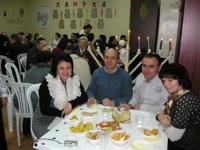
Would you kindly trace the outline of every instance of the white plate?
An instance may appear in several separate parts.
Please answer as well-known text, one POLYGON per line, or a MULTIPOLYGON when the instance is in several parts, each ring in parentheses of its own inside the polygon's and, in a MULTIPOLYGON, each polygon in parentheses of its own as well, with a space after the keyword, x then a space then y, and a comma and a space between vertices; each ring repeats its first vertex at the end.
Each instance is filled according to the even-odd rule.
POLYGON ((80 120, 80 119, 78 115, 69 115, 65 117, 67 122, 74 122, 80 120), (71 119, 73 116, 76 116, 76 118, 73 119, 71 119), (77 118, 77 119, 76 119, 77 118))
POLYGON ((97 110, 95 109, 88 108, 87 110, 83 110, 81 113, 82 116, 87 117, 93 117, 97 115, 97 110), (84 113, 85 113, 85 114, 84 115, 84 113))

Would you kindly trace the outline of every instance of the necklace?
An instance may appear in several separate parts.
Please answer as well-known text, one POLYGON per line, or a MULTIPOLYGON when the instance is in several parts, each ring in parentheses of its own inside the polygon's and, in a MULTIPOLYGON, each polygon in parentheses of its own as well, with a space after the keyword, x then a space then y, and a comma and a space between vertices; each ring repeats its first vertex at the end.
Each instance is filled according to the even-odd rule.
POLYGON ((172 108, 174 100, 175 100, 179 97, 183 95, 185 91, 186 90, 182 88, 181 87, 178 91, 173 93, 169 96, 168 101, 164 110, 165 114, 170 114, 170 109, 172 108))

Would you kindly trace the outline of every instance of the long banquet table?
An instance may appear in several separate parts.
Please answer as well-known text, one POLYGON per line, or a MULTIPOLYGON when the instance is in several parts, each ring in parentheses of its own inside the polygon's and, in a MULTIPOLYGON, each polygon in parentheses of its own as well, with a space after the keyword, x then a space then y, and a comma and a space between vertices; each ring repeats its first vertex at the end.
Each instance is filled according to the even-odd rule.
MULTIPOLYGON (((76 121, 90 122, 93 123, 94 128, 96 128, 95 124, 102 122, 104 118, 105 119, 102 115, 102 105, 98 105, 100 106, 94 108, 89 108, 85 105, 82 105, 74 110, 74 111, 63 119, 48 132, 39 139, 34 142, 33 147, 34 149, 45 150, 58 150, 71 149, 76 150, 85 149, 89 150, 90 149, 95 150, 102 149, 102 148, 99 143, 95 145, 88 142, 85 135, 83 134, 79 135, 71 132, 70 129, 71 126, 75 126, 75 123, 69 121, 69 117, 73 115, 77 115, 80 120, 76 121), (86 117, 81 115, 82 110, 83 111, 89 111, 92 109, 92 110, 96 109, 97 113, 98 114, 91 117, 86 117), (67 140, 76 140, 78 141, 78 145, 74 146, 67 146, 63 143, 67 140)), ((155 119, 155 115, 148 112, 141 111, 137 110, 130 110, 131 114, 131 123, 129 124, 120 124, 121 128, 131 135, 131 140, 126 144, 122 146, 120 146, 116 145, 111 142, 110 138, 108 138, 106 145, 104 149, 108 149, 119 150, 124 149, 131 150, 135 149, 133 147, 134 142, 138 141, 143 142, 141 141, 147 142, 151 144, 151 149, 154 150, 167 150, 167 147, 168 139, 163 130, 163 129, 158 123, 155 119), (157 128, 159 131, 159 136, 160 136, 159 140, 155 141, 148 141, 141 130, 137 128, 136 121, 136 116, 139 114, 144 116, 143 123, 143 127, 146 128, 157 128)), ((107 120, 112 120, 112 114, 108 114, 107 120)))

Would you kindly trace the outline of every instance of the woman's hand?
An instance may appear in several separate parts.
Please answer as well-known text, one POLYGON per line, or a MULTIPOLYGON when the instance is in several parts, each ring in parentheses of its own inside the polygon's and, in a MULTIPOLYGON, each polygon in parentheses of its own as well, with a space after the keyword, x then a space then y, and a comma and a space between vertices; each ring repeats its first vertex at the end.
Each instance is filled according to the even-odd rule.
POLYGON ((71 103, 67 103, 63 111, 62 112, 61 117, 65 117, 66 115, 70 114, 72 110, 72 106, 71 103))
POLYGON ((169 126, 171 123, 171 117, 168 115, 163 113, 159 113, 161 114, 157 114, 159 115, 157 117, 159 121, 162 125, 169 126))
POLYGON ((87 106, 90 107, 94 104, 96 103, 96 99, 94 97, 90 97, 92 98, 89 98, 87 102, 87 106))
POLYGON ((8 101, 7 98, 8 97, 2 97, 1 101, 2 99, 2 105, 5 107, 6 106, 8 101))

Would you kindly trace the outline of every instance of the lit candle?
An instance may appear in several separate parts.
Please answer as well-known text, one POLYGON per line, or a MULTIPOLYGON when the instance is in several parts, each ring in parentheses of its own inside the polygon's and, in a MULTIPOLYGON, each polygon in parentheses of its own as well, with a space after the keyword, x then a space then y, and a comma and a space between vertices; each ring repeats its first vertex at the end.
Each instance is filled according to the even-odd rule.
POLYGON ((172 49, 172 39, 170 39, 169 42, 169 51, 173 50, 172 49))
POLYGON ((161 50, 162 48, 163 38, 161 38, 160 45, 159 49, 161 50))
POLYGON ((150 41, 148 36, 147 38, 147 43, 148 51, 150 48, 150 41))
POLYGON ((130 30, 128 30, 127 43, 128 46, 130 42, 130 30))
POLYGON ((140 51, 140 37, 138 37, 138 48, 140 51))

